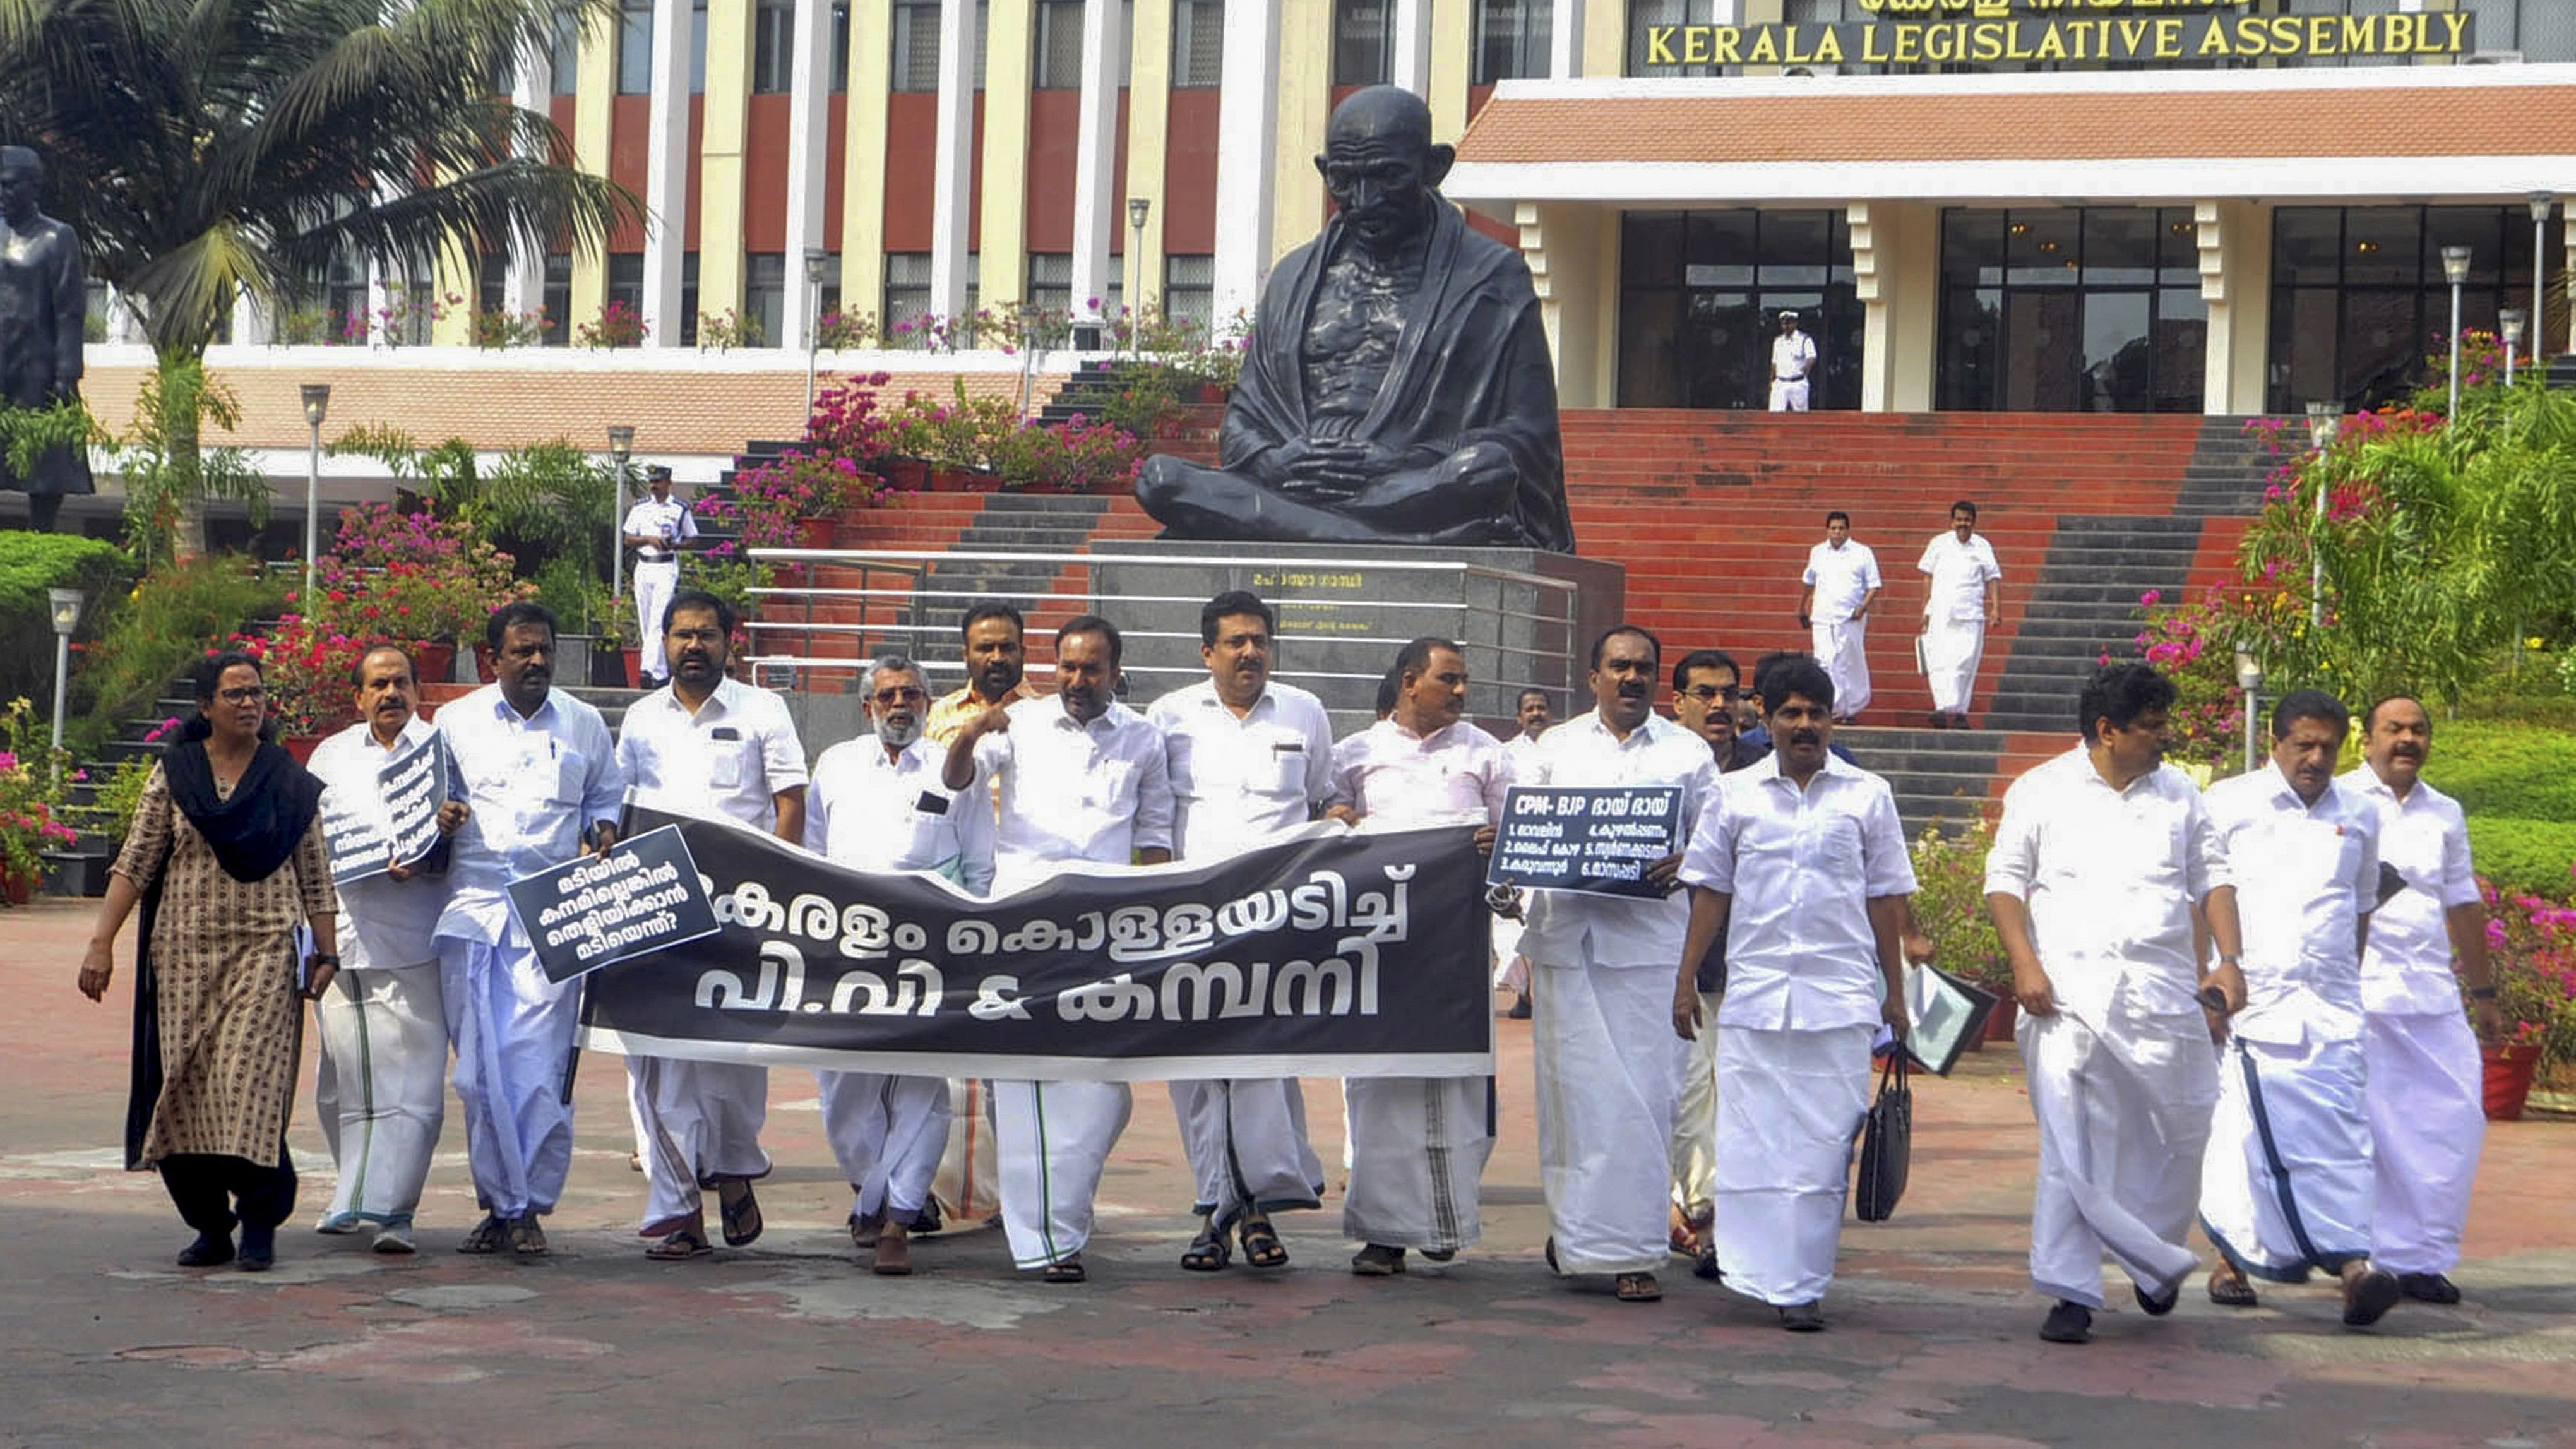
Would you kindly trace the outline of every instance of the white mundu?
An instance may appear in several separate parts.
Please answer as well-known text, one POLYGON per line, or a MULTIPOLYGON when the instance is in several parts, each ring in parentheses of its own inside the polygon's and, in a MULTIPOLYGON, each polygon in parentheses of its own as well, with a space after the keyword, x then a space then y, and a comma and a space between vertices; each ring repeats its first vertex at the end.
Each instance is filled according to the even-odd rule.
MULTIPOLYGON (((991 889, 994 817, 982 796, 945 790, 940 777, 945 751, 919 737, 891 756, 881 739, 868 734, 826 749, 814 765, 805 818, 805 845, 839 864, 870 872, 931 871, 947 876, 980 896, 991 889)), ((952 1108, 946 1078, 827 1069, 816 1074, 825 1133, 854 1193, 853 1216, 866 1220, 883 1215, 909 1226, 927 1203, 951 1122, 952 1108)))
POLYGON ((1700 817, 1680 873, 1687 884, 1728 895, 1727 982, 1717 1020, 1718 1113, 1713 1238, 1730 1289, 1782 1308, 1819 1301, 1832 1281, 1854 1143, 1868 1107, 1872 1042, 1882 1023, 1887 984, 1867 903, 1912 894, 1916 887, 1891 789, 1885 780, 1830 755, 1802 792, 1775 756, 1720 777, 1715 803, 1700 817))
POLYGON ((669 673, 663 645, 663 615, 676 589, 678 574, 676 543, 699 535, 690 508, 674 498, 657 499, 648 494, 631 505, 621 528, 623 534, 668 540, 638 547, 632 578, 640 635, 640 668, 644 674, 660 677, 669 673))
POLYGON ((1866 616, 1852 616, 1884 582, 1872 549, 1848 538, 1838 547, 1829 541, 1813 545, 1801 580, 1815 589, 1810 614, 1813 653, 1827 670, 1834 687, 1833 714, 1840 719, 1857 715, 1871 700, 1871 684, 1866 652, 1866 616))
POLYGON ((2022 1015, 2017 1031, 2041 1147, 2032 1221, 2031 1277, 2040 1293, 2095 1309, 2103 1305, 2101 1261, 2106 1250, 2149 1299, 2167 1301, 2199 1263, 2186 1241, 2199 1202, 2202 1160, 2217 1092, 2206 1021, 2194 998, 2199 981, 2191 909, 2230 881, 2222 849, 2197 789, 2178 769, 2164 764, 2115 791, 2081 745, 2028 771, 2009 788, 1986 868, 1984 892, 2024 900, 2034 946, 2058 1008, 2052 1016, 2022 1015))
MULTIPOLYGON (((342 962, 337 978, 315 1005, 322 1051, 317 1071, 316 1117, 339 1173, 332 1200, 321 1217, 324 1224, 408 1227, 421 1196, 444 1120, 448 1048, 434 932, 448 896, 444 874, 398 882, 380 874, 339 884, 338 940, 342 962)), ((428 741, 436 729, 415 714, 389 749, 378 744, 364 719, 321 742, 310 766, 330 794, 381 802, 378 771, 428 741)))
MULTIPOLYGON (((1352 1162, 1345 1193, 1343 1234, 1367 1244, 1445 1254, 1476 1244, 1482 1234, 1478 1186, 1493 1144, 1492 1077, 1353 1078, 1344 1086, 1352 1162)), ((1337 744, 1333 800, 1348 804, 1374 828, 1413 828, 1450 823, 1495 823, 1513 778, 1510 758, 1493 736, 1463 719, 1423 737, 1389 718, 1337 744)))
POLYGON ((1964 544, 1947 530, 1930 540, 1918 563, 1918 572, 1929 576, 1923 638, 1923 664, 1936 712, 1964 715, 1968 710, 1982 656, 1987 616, 1987 585, 2003 576, 1991 546, 1982 535, 1974 535, 1964 544))
POLYGON ((2200 1217, 2204 1230, 2229 1261, 2250 1277, 2298 1283, 2314 1268, 2338 1273, 2347 1261, 2367 1258, 2372 1241, 2375 1171, 2364 1097, 2363 1014, 2357 930, 2377 901, 2378 815, 2340 783, 2330 782, 2312 807, 2301 800, 2280 768, 2272 765, 2216 784, 2204 796, 2238 892, 2248 1004, 2232 1019, 2203 1174, 2200 1217))
MULTIPOLYGON (((1048 696, 1009 705, 1010 730, 982 736, 975 744, 976 777, 962 796, 999 787, 1000 812, 996 862, 997 887, 1005 892, 1043 879, 1054 862, 1074 860, 1124 866, 1138 850, 1171 846, 1173 802, 1162 735, 1143 716, 1115 701, 1091 722, 1076 720, 1060 697, 1048 696)), ((992 1083, 1002 1216, 1016 1266, 1047 1268, 1080 1255, 1093 1229, 1095 1197, 1106 1162, 1132 1111, 1132 1090, 1123 1082, 997 1080, 992 1083)))
MULTIPOLYGON (((1690 911, 1686 892, 1658 900, 1557 891, 1533 891, 1521 950, 1533 962, 1534 1050, 1542 1181, 1560 1273, 1653 1273, 1668 1255, 1669 1142, 1689 1046, 1670 1030, 1673 968, 1682 951, 1690 911)), ((1595 711, 1551 729, 1538 743, 1532 775, 1515 783, 1563 787, 1656 786, 1681 790, 1678 839, 1687 841, 1718 781, 1706 740, 1670 720, 1650 714, 1622 741, 1595 711)))
POLYGON ((2367 1108, 2376 1154, 2376 1199, 2370 1253, 2375 1264, 2397 1274, 2446 1274, 2456 1265, 2485 1133, 2482 1059, 2478 1039, 2463 1015, 2446 919, 2449 909, 2481 903, 2461 806, 2420 779, 2402 800, 2366 766, 2337 782, 2375 810, 2380 823, 2379 858, 2403 876, 2406 886, 2373 911, 2362 971, 2367 1108))
MULTIPOLYGON (((724 678, 692 714, 668 685, 629 707, 620 732, 618 755, 638 803, 676 814, 733 821, 766 831, 776 824, 775 795, 808 784, 804 753, 787 706, 775 693, 724 678)), ((649 1195, 639 1234, 658 1238, 688 1228, 702 1213, 701 1183, 727 1178, 751 1180, 767 1175, 771 1162, 758 1141, 767 1111, 768 1069, 752 1064, 628 1056, 630 1101, 645 1162, 649 1195)))
MULTIPOLYGON (((1331 792, 1332 749, 1329 718, 1319 699, 1305 690, 1271 681, 1241 718, 1219 696, 1212 680, 1201 680, 1157 699, 1147 717, 1164 735, 1170 781, 1176 803, 1173 832, 1176 857, 1200 861, 1220 858, 1307 823, 1331 792)), ((1310 1144, 1301 1085, 1294 1077, 1221 1081, 1172 1081, 1169 1089, 1196 1185, 1195 1213, 1211 1218, 1220 1233, 1245 1214, 1320 1207, 1321 1162, 1310 1144)))

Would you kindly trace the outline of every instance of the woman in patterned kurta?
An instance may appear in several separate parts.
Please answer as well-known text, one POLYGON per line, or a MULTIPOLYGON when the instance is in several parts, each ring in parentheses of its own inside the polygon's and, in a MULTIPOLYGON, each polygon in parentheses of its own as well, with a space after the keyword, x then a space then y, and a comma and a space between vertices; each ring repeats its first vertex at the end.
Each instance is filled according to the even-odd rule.
POLYGON ((134 1084, 126 1128, 129 1167, 157 1167, 182 1217, 200 1236, 178 1258, 182 1266, 208 1266, 233 1259, 232 1228, 242 1226, 239 1254, 244 1269, 266 1268, 273 1260, 275 1227, 293 1212, 295 1176, 283 1139, 298 1067, 303 1000, 319 994, 336 967, 334 894, 317 809, 320 785, 277 746, 259 738, 266 694, 258 664, 244 655, 210 657, 197 673, 200 714, 147 782, 81 972, 81 990, 99 1000, 112 971, 113 943, 128 913, 140 902, 134 1084), (296 926, 310 925, 317 942, 300 996, 294 951, 296 926))

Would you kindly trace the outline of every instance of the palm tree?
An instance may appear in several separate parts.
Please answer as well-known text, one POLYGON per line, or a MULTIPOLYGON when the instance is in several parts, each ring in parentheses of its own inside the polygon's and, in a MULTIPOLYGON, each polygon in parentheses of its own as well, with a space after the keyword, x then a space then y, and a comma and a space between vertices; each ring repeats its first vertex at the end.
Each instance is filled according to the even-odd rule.
MULTIPOLYGON (((186 385, 243 294, 274 309, 336 256, 364 255, 398 277, 432 273, 441 257, 603 247, 612 229, 643 217, 632 193, 569 165, 570 143, 546 115, 517 107, 494 87, 520 56, 546 53, 562 24, 614 24, 614 0, 0 0, 0 137, 35 146, 49 163, 48 210, 81 233, 93 270, 130 300, 157 356, 164 397, 198 398, 203 388, 186 385)), ((173 461, 195 481, 199 414, 162 419, 173 461)))

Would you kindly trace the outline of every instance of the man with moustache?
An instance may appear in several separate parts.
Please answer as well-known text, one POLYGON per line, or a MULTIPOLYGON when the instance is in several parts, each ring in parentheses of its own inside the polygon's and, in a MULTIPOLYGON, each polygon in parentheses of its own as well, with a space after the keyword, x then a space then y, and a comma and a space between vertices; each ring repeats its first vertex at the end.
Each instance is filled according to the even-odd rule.
MULTIPOLYGON (((1511 1020, 1528 1020, 1533 1015, 1529 958, 1520 950, 1524 922, 1516 915, 1497 915, 1493 924, 1493 950, 1496 988, 1514 992, 1514 1003, 1505 1014, 1511 1020)), ((1540 737, 1553 725, 1552 708, 1546 690, 1528 686, 1517 695, 1515 715, 1521 730, 1504 744, 1516 775, 1525 777, 1532 766, 1540 737)))
MULTIPOLYGON (((786 704, 776 694, 727 677, 730 641, 738 621, 731 604, 710 593, 687 589, 674 595, 664 615, 663 636, 671 683, 628 707, 620 733, 617 757, 639 803, 670 814, 736 822, 792 842, 802 842, 808 777, 803 748, 786 704)), ((645 1159, 649 1198, 638 1234, 655 1240, 645 1255, 657 1261, 683 1261, 709 1252, 701 1190, 712 1185, 718 1191, 723 1238, 729 1246, 745 1246, 762 1234, 763 1222, 752 1184, 771 1169, 759 1139, 767 1111, 768 1070, 758 1064, 628 1056, 630 1098, 645 1159)))
MULTIPOLYGON (((920 667, 901 655, 885 655, 872 662, 865 677, 866 707, 875 733, 833 745, 815 762, 804 821, 805 845, 844 866, 873 872, 926 871, 943 875, 976 895, 988 893, 993 879, 993 815, 982 796, 948 790, 939 778, 944 755, 923 736, 922 723, 929 702, 920 667)), ((949 1133, 952 1107, 945 1078, 879 1072, 821 1071, 817 1075, 824 1129, 856 1198, 848 1221, 855 1245, 872 1253, 872 1271, 883 1276, 910 1274, 909 1233, 931 1202, 932 1183, 949 1133)))
POLYGON ((1024 619, 1019 609, 1002 600, 983 600, 968 609, 960 625, 962 654, 967 676, 965 684, 933 701, 923 727, 924 736, 943 751, 967 724, 986 710, 1040 697, 1040 692, 1025 679, 1024 619))
POLYGON ((2030 1258, 2033 1286, 2055 1301, 2038 1333, 2046 1342, 2082 1344, 2103 1301, 2102 1258, 2107 1250, 2132 1280, 2137 1304, 2152 1317, 2170 1313, 2198 1260, 2188 1244, 2216 1093, 2202 1001, 2209 991, 2229 1011, 2243 1002, 2238 897, 2213 823, 2189 777, 2162 762, 2176 687, 2148 665, 2126 662, 2101 668, 2078 697, 2079 744, 2012 783, 1986 864, 1985 895, 2013 973, 2027 1086, 2040 1144, 2030 1258), (2206 921, 2220 958, 2206 970, 2195 951, 2195 911, 2206 921))
MULTIPOLYGON (((1344 1234, 1363 1243, 1351 1266, 1359 1277, 1403 1274, 1407 1248, 1442 1263, 1480 1239, 1479 1183, 1494 1137, 1491 1077, 1349 1079, 1344 1085, 1351 1165, 1345 1193, 1344 1234)), ((1462 718, 1469 680, 1463 650, 1454 642, 1424 636, 1407 643, 1394 666, 1398 692, 1390 715, 1338 746, 1331 809, 1335 818, 1393 830, 1472 823, 1478 849, 1490 852, 1512 773, 1509 757, 1489 733, 1462 718)))
MULTIPOLYGON (((1202 656, 1211 676, 1156 700, 1146 716, 1164 736, 1171 789, 1175 798, 1174 853, 1180 859, 1204 861, 1235 854, 1316 819, 1331 793, 1332 744, 1328 714, 1316 695, 1269 679, 1275 613, 1258 596, 1237 589, 1216 595, 1201 610, 1202 656)), ((1270 1220, 1275 1211, 1319 1208, 1322 1166, 1309 1141, 1301 1086, 1295 1077, 1169 1083, 1173 1104, 1197 1186, 1201 1230, 1180 1260, 1184 1269, 1215 1272, 1229 1262, 1228 1233, 1236 1235, 1250 1267, 1285 1267, 1289 1256, 1270 1220)))
POLYGON ((1826 540, 1812 547, 1802 578, 1805 586, 1797 612, 1800 624, 1811 629, 1814 656, 1832 677, 1836 694, 1836 722, 1854 722, 1872 697, 1866 649, 1867 614, 1884 584, 1872 549, 1852 539, 1849 514, 1836 509, 1826 516, 1826 540))
POLYGON ((2214 784, 2204 794, 2238 894, 2244 937, 2245 1006, 2232 1023, 2202 1175, 2200 1223, 2225 1260, 2209 1276, 2208 1295, 2223 1306, 2251 1306, 2257 1299, 2248 1277, 2295 1284, 2318 1268, 2341 1278, 2344 1325, 2358 1329, 2378 1321, 2403 1295, 2394 1275, 2371 1261, 2375 1191, 2372 1141, 2364 1088, 2362 952, 2382 890, 2378 812, 2332 777, 2351 718, 2341 702, 2318 690, 2288 693, 2272 710, 2272 766, 2214 784))
POLYGON ((2374 1150, 2376 1202, 2371 1241, 2373 1262, 2394 1273, 2405 1296, 2442 1305, 2459 1302, 2460 1290, 2446 1275, 2457 1260, 2484 1137, 2481 1041, 2500 1041, 2504 1027, 2488 955, 2485 910, 2459 803, 2420 779, 2432 742, 2432 721, 2419 701, 2400 695, 2376 703, 2363 718, 2365 766, 2339 782, 2377 812, 2380 859, 2404 884, 2373 911, 2361 969, 2365 1098, 2374 1150))
MULTIPOLYGON (((415 1252, 413 1221, 444 1121, 448 1048, 434 932, 447 898, 445 877, 396 864, 389 871, 338 882, 341 969, 315 1005, 322 1048, 317 1071, 316 1115, 338 1171, 336 1190, 316 1229, 326 1234, 350 1234, 374 1224, 373 1250, 393 1255, 415 1252)), ((376 818, 385 816, 379 773, 428 743, 437 731, 416 713, 417 690, 410 658, 400 646, 380 643, 363 653, 351 670, 360 720, 317 746, 310 767, 325 785, 325 815, 346 809, 376 818)), ((450 798, 436 812, 441 835, 452 837, 469 817, 466 802, 450 798)))
POLYGON ((1542 1180, 1550 1216, 1549 1265, 1563 1275, 1608 1274, 1622 1302, 1648 1302, 1662 1296, 1655 1271, 1667 1254, 1671 1135, 1688 1046, 1661 1030, 1671 1002, 1663 973, 1678 954, 1689 915, 1688 900, 1673 893, 1685 843, 1717 784, 1717 771, 1704 739, 1652 711, 1660 664, 1660 641, 1642 628, 1622 623, 1595 639, 1589 674, 1596 710, 1551 730, 1538 747, 1534 769, 1515 783, 1534 786, 1673 788, 1681 794, 1675 849, 1645 866, 1645 881, 1659 892, 1651 899, 1551 889, 1533 892, 1523 949, 1535 966, 1535 1067, 1542 1180))
POLYGON ((580 991, 549 981, 507 900, 506 883, 571 861, 585 846, 603 853, 613 845, 626 782, 607 726, 593 706, 551 688, 557 621, 543 605, 520 600, 493 612, 485 627, 497 681, 441 708, 439 721, 466 792, 469 815, 455 838, 447 902, 436 926, 441 1001, 456 1059, 453 1082, 463 1113, 477 1198, 487 1215, 459 1244, 460 1253, 541 1256, 548 1248, 538 1220, 557 1205, 572 1161, 572 1121, 568 1082, 580 991))
POLYGON ((1959 500, 1950 507, 1950 530, 1931 540, 1918 562, 1918 572, 1928 576, 1921 658, 1935 706, 1930 721, 1933 728, 1968 728, 1967 710, 1981 661, 1985 632, 2000 623, 1999 584, 2001 572, 1990 543, 1976 533, 1977 507, 1972 500, 1959 500))
POLYGON ((1673 1027, 1687 1041, 1704 1026, 1697 970, 1722 935, 1727 943, 1727 981, 1717 1017, 1719 1097, 1713 1235, 1729 1288, 1775 1306, 1784 1330, 1822 1330, 1821 1300, 1833 1277, 1853 1145, 1868 1107, 1872 1042, 1883 1025, 1901 1044, 1909 1028, 1900 938, 1906 899, 1917 887, 1891 790, 1884 779, 1846 764, 1830 753, 1835 682, 1813 659, 1792 656, 1757 678, 1775 748, 1769 760, 1721 778, 1716 803, 1703 814, 1680 871, 1693 896, 1671 1000, 1673 1027))
MULTIPOLYGON (((1115 699, 1122 653, 1121 633, 1105 618, 1082 614, 1056 634, 1056 696, 985 708, 949 744, 942 784, 952 792, 999 789, 996 888, 1007 892, 1046 880, 1067 862, 1162 864, 1172 859, 1174 804, 1162 735, 1149 721, 1115 699)), ((1015 1262, 1022 1269, 1040 1269, 1048 1283, 1078 1283, 1088 1276, 1081 1255, 1093 1227, 1095 1195, 1105 1162, 1130 1115, 1133 1094, 1124 1082, 997 1081, 993 1083, 1002 1212, 1015 1262)))

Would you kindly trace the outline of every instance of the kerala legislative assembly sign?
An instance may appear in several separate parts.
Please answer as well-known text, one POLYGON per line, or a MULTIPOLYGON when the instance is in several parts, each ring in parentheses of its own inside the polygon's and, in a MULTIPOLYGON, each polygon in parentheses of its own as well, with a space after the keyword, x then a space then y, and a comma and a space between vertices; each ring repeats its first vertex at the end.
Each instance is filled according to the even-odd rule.
POLYGON ((2474 50, 2474 14, 2465 11, 2352 15, 2260 15, 2248 13, 2245 0, 1861 0, 1877 20, 1839 24, 1649 25, 1640 28, 1649 65, 2001 64, 2055 62, 2136 63, 2464 56, 2474 50))

